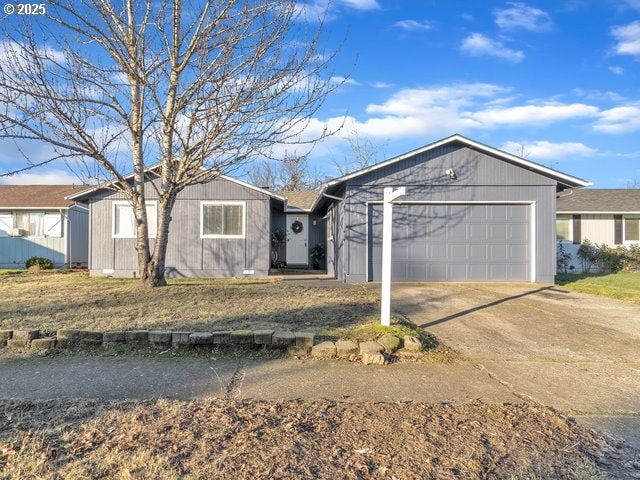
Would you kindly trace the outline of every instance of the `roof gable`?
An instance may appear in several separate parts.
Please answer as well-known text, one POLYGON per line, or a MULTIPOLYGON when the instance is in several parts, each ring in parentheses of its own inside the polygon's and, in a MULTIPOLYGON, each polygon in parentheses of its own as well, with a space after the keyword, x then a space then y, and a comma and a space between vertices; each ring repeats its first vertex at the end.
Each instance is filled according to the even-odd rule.
POLYGON ((330 187, 356 178, 367 174, 399 163, 416 156, 451 145, 457 144, 461 144, 467 147, 511 164, 550 178, 563 185, 567 188, 585 187, 592 184, 584 180, 541 165, 467 138, 458 134, 449 137, 390 159, 369 167, 335 179, 325 184, 325 187, 330 187))

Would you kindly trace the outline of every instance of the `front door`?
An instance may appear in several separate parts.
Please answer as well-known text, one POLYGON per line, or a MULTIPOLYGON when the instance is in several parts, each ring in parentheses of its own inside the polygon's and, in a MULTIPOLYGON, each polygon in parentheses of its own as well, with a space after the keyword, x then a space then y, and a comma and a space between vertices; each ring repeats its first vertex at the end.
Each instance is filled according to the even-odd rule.
POLYGON ((292 265, 308 265, 308 215, 287 215, 287 227, 288 239, 286 247, 287 255, 287 264, 292 265))

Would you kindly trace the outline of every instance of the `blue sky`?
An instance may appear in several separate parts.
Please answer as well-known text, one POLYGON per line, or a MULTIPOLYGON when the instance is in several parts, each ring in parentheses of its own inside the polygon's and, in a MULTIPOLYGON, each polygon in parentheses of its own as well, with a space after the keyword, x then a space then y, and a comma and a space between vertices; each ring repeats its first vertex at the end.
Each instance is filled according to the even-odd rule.
MULTIPOLYGON (((304 0, 298 5, 310 15, 328 8, 326 31, 329 45, 343 43, 334 67, 336 76, 349 75, 346 81, 327 101, 312 124, 310 132, 347 121, 340 133, 316 146, 310 155, 312 165, 330 176, 337 176, 336 162, 343 162, 350 154, 347 138, 355 130, 360 138, 377 147, 379 161, 457 133, 593 182, 596 188, 625 188, 630 181, 640 180, 640 0, 568 0, 516 2, 481 0, 421 0, 411 1, 363 0, 333 0, 327 8, 327 0, 304 0)), ((60 164, 3 180, 10 183, 77 182, 60 164)), ((4 142, 0 156, 7 159, 13 147, 4 142)), ((35 156, 48 148, 31 145, 28 154, 35 156)))
MULTIPOLYGON (((510 152, 592 181, 597 188, 625 188, 629 181, 640 179, 640 0, 543 1, 513 2, 479 0, 433 1, 338 0, 333 3, 328 28, 334 36, 346 30, 349 34, 339 57, 345 70, 355 57, 355 66, 346 84, 326 104, 319 121, 334 123, 346 111, 359 136, 377 144, 387 157, 400 154, 457 132, 510 152)), ((339 137, 314 150, 314 163, 327 169, 349 152, 339 137)), ((346 128, 337 137, 345 136, 352 129, 346 128)), ((323 6, 319 0, 305 5, 323 6)))

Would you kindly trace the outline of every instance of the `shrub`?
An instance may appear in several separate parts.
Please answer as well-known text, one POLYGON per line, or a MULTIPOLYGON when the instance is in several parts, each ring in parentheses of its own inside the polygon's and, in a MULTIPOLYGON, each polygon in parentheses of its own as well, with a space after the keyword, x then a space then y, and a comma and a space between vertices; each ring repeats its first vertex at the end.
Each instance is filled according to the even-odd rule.
POLYGON ((567 273, 571 261, 572 255, 565 251, 563 243, 559 241, 557 248, 557 271, 561 273, 567 273))
POLYGON ((615 273, 621 270, 623 266, 623 260, 625 256, 625 247, 618 247, 614 248, 603 244, 601 245, 596 245, 597 251, 594 262, 601 273, 615 273))
POLYGON ((28 269, 31 267, 36 266, 40 268, 38 269, 44 270, 48 270, 53 269, 53 264, 51 260, 47 258, 43 257, 34 257, 29 258, 26 262, 26 268, 28 269))
POLYGON ((640 271, 640 244, 632 244, 624 249, 625 253, 624 257, 622 261, 622 268, 626 271, 640 271))
POLYGON ((580 246, 576 254, 580 260, 582 271, 584 273, 590 273, 592 266, 595 264, 598 257, 599 250, 598 250, 597 246, 592 243, 586 238, 580 246))

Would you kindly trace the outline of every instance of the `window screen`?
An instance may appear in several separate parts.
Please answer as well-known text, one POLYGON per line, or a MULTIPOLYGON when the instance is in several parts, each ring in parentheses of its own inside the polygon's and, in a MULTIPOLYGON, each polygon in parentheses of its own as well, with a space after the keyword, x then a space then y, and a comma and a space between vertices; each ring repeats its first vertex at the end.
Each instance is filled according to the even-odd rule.
POLYGON ((204 204, 202 211, 202 232, 204 236, 243 236, 244 211, 244 205, 240 204, 204 204))

